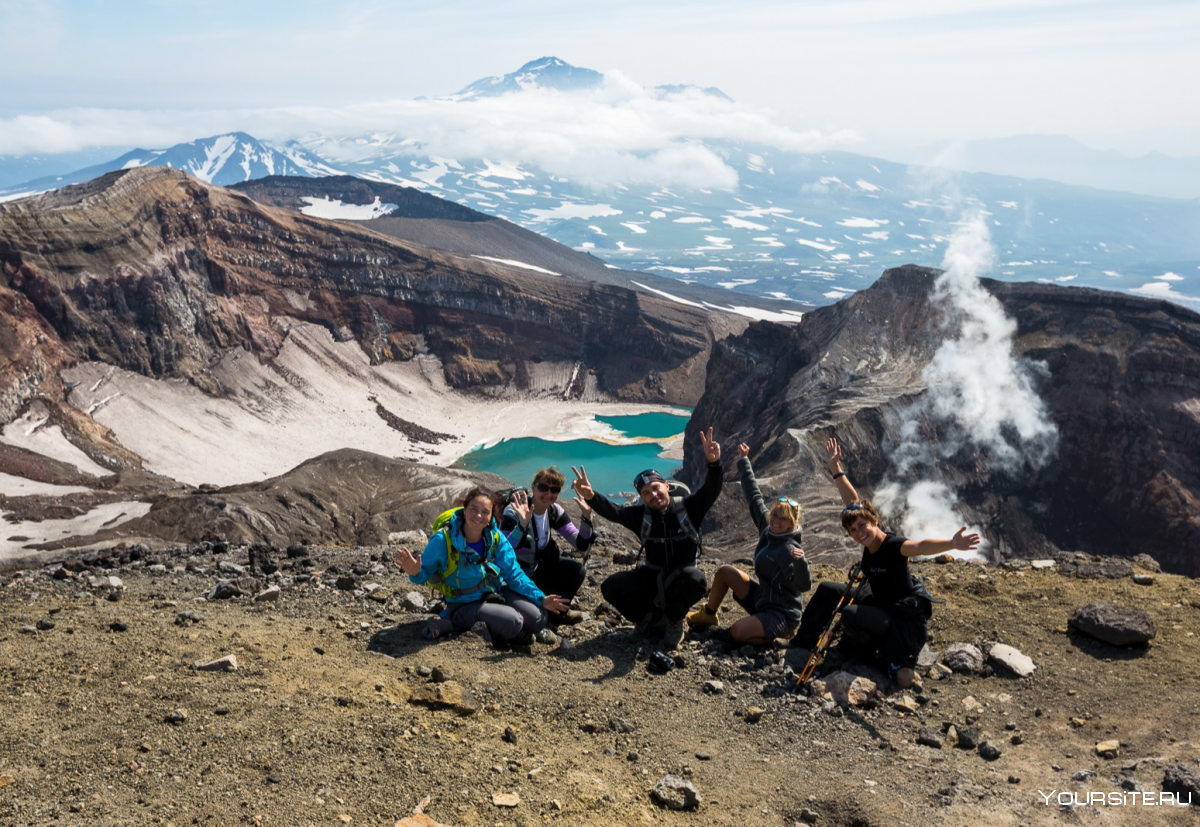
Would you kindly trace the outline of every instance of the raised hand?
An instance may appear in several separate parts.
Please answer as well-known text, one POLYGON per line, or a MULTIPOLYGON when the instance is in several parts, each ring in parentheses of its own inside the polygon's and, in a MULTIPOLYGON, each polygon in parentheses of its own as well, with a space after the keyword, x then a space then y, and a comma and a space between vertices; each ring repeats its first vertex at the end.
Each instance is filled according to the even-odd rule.
POLYGON ((542 603, 543 608, 556 614, 562 613, 570 609, 570 601, 563 598, 557 595, 546 595, 542 603))
POLYGON ((964 533, 968 527, 964 526, 959 529, 954 536, 952 540, 953 546, 956 550, 965 551, 973 550, 978 547, 980 540, 980 536, 977 532, 965 536, 964 533))
POLYGON ((739 443, 736 453, 736 458, 740 459, 748 456, 750 452, 750 448, 748 444, 744 443, 739 443))
POLYGON ((577 470, 575 466, 570 467, 575 477, 572 483, 572 488, 579 496, 585 500, 589 500, 595 497, 595 493, 588 479, 585 467, 581 465, 577 470))
POLYGON ((714 440, 712 434, 713 428, 710 426, 707 431, 701 430, 700 437, 706 459, 710 464, 719 462, 721 457, 721 449, 719 443, 714 440))
POLYGON ((519 489, 513 493, 510 504, 520 519, 520 524, 522 528, 526 528, 529 523, 531 509, 528 502, 528 497, 525 489, 519 489))
POLYGON ((590 521, 593 517, 594 511, 582 497, 576 496, 574 499, 575 503, 580 507, 582 519, 590 521))
POLYGON ((421 569, 421 551, 414 552, 405 547, 400 547, 395 554, 395 562, 406 574, 413 576, 419 573, 421 569))
POLYGON ((825 461, 831 473, 838 473, 842 457, 841 449, 835 437, 831 437, 827 439, 826 448, 826 457, 825 461))

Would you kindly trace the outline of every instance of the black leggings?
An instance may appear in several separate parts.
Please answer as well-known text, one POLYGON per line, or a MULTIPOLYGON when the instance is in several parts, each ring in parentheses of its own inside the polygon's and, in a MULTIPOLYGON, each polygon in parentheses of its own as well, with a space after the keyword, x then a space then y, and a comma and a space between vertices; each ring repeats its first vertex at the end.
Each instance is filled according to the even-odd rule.
MULTIPOLYGON (((932 611, 927 593, 909 595, 898 602, 881 606, 874 600, 869 585, 863 587, 856 602, 843 608, 843 631, 842 644, 860 654, 887 665, 912 666, 927 638, 927 621, 932 611)), ((819 585, 803 614, 800 627, 792 644, 811 650, 816 647, 821 633, 840 599, 850 588, 849 584, 825 581, 819 585)))
MULTIPOLYGON (((656 608, 655 604, 658 599, 658 577, 660 573, 643 565, 634 569, 618 572, 608 577, 602 584, 601 589, 604 599, 628 619, 636 623, 656 608)), ((670 581, 664 588, 665 606, 661 607, 665 618, 670 621, 681 620, 692 606, 707 593, 707 583, 704 573, 693 565, 663 573, 670 581)))
MULTIPOLYGON (((850 589, 850 584, 825 581, 820 584, 805 608, 799 629, 794 639, 795 645, 811 650, 817 646, 820 635, 842 596, 850 589)), ((882 641, 891 629, 892 619, 888 612, 875 606, 856 601, 842 610, 844 630, 856 640, 882 641)), ((870 589, 864 588, 861 594, 864 600, 870 600, 870 589)))

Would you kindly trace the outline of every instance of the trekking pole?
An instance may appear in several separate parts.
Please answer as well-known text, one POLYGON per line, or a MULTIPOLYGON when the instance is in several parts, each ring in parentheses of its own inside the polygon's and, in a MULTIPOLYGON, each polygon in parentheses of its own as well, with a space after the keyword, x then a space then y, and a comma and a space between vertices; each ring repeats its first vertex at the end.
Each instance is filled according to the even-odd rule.
POLYGON ((819 637, 816 648, 812 651, 805 665, 796 678, 796 689, 804 686, 810 682, 817 668, 823 660, 837 627, 843 609, 855 602, 866 580, 861 571, 861 565, 857 562, 849 571, 849 587, 839 600, 819 637))

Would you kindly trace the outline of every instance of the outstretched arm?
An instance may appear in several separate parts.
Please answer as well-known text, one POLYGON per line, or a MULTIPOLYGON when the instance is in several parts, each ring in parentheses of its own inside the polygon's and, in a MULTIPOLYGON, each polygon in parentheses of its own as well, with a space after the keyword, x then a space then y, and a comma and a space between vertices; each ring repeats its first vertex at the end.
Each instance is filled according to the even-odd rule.
POLYGON ((760 533, 767 525, 769 512, 754 475, 749 455, 750 449, 747 443, 740 443, 736 451, 737 464, 740 475, 741 485, 748 504, 751 518, 760 533))
POLYGON ((908 540, 901 545, 901 553, 906 557, 933 555, 953 550, 968 551, 978 548, 980 541, 979 533, 965 534, 967 527, 963 525, 952 539, 946 540, 929 539, 918 541, 908 540))
POLYGON ((831 437, 827 440, 826 449, 826 464, 834 480, 844 505, 849 505, 860 500, 858 494, 847 476, 842 461, 842 451, 835 437, 831 437))
POLYGON ((713 438, 711 426, 707 431, 700 431, 700 439, 707 463, 707 468, 705 481, 701 488, 684 498, 684 504, 688 514, 694 525, 698 527, 706 514, 719 497, 722 488, 721 445, 713 438))

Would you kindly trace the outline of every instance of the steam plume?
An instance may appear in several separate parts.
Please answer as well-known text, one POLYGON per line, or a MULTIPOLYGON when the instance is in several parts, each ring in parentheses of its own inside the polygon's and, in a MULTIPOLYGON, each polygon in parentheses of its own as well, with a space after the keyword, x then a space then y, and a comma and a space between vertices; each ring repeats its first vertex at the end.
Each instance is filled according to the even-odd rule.
POLYGON ((934 294, 945 315, 945 325, 958 333, 943 341, 922 375, 928 389, 920 403, 905 413, 898 444, 892 451, 893 464, 884 485, 877 492, 878 503, 901 523, 901 530, 908 537, 950 537, 964 522, 954 508, 957 498, 952 483, 940 472, 951 460, 972 461, 988 470, 1015 475, 1043 468, 1056 451, 1058 432, 1034 386, 1037 375, 1046 373, 1044 364, 1014 357, 1011 348, 1017 325, 1007 317, 1000 302, 983 287, 978 279, 989 269, 995 256, 984 216, 977 214, 962 222, 951 236, 934 294), (939 435, 935 442, 928 435, 931 430, 939 435))

